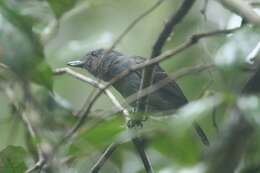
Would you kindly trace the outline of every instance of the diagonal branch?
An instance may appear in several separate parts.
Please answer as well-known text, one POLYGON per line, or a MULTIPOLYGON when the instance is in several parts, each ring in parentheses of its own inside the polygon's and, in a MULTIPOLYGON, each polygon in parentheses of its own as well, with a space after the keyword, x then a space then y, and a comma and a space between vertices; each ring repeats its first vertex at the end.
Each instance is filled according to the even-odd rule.
MULTIPOLYGON (((104 88, 104 85, 92 79, 85 76, 74 71, 69 68, 59 68, 61 69, 57 69, 54 71, 54 75, 62 75, 66 73, 79 80, 87 83, 91 85, 96 88, 100 89, 104 88)), ((115 142, 108 146, 104 153, 100 156, 99 160, 96 163, 92 168, 90 172, 93 173, 97 173, 111 156, 116 149, 120 144, 121 143, 115 142)), ((144 149, 140 143, 141 139, 138 138, 140 137, 135 137, 132 141, 136 148, 139 154, 148 173, 152 173, 152 169, 150 161, 144 150, 144 149)), ((125 109, 111 92, 107 89, 105 89, 104 92, 115 106, 118 111, 123 113, 127 122, 129 119, 129 112, 125 109)))
POLYGON ((87 118, 92 107, 104 91, 118 81, 125 77, 130 73, 144 68, 155 64, 168 59, 171 57, 176 55, 184 51, 198 42, 200 39, 219 35, 228 34, 233 32, 237 30, 237 27, 236 29, 224 30, 220 30, 204 33, 195 34, 191 36, 189 40, 181 45, 175 49, 167 51, 161 55, 152 59, 136 65, 131 67, 131 68, 126 70, 122 72, 117 76, 115 77, 101 89, 98 91, 92 99, 83 115, 82 119, 78 121, 78 122, 69 132, 64 138, 63 140, 65 141, 71 137, 81 126, 85 120, 87 118))
MULTIPOLYGON (((169 37, 172 32, 172 31, 177 24, 179 24, 189 11, 193 5, 195 1, 196 0, 184 0, 183 2, 177 11, 177 12, 172 15, 170 19, 166 24, 158 38, 153 47, 152 54, 150 58, 151 59, 160 55, 161 53, 161 51, 166 42, 167 38, 169 37)), ((141 83, 140 89, 142 89, 147 87, 152 84, 153 72, 154 66, 152 65, 150 66, 149 66, 144 69, 143 76, 141 83)), ((147 110, 149 103, 148 105, 149 100, 147 95, 146 97, 144 97, 139 101, 138 102, 137 107, 137 111, 140 110, 147 110)))
POLYGON ((114 78, 108 83, 101 88, 99 88, 99 91, 94 95, 92 99, 89 103, 86 109, 83 113, 83 116, 81 116, 72 129, 69 130, 69 131, 60 141, 54 148, 54 152, 55 150, 56 152, 59 147, 73 136, 85 122, 85 121, 89 115, 90 111, 92 107, 103 92, 111 86, 116 82, 125 77, 130 73, 144 68, 148 66, 153 65, 160 62, 170 58, 170 57, 178 54, 184 51, 198 42, 200 39, 209 37, 214 36, 232 33, 233 32, 237 30, 238 29, 233 29, 231 30, 219 30, 210 32, 195 34, 190 37, 190 39, 175 49, 167 51, 161 55, 152 59, 136 65, 124 71, 114 78))
MULTIPOLYGON (((34 129, 32 124, 26 115, 27 114, 23 111, 21 111, 21 109, 17 102, 15 100, 15 96, 13 92, 10 88, 6 88, 5 91, 5 93, 7 97, 10 101, 10 103, 13 107, 14 108, 16 113, 22 121, 22 122, 26 128, 31 139, 34 141, 39 138, 38 137, 38 136, 35 129, 34 129)), ((44 159, 44 153, 40 145, 41 144, 36 144, 37 155, 38 159, 37 163, 32 167, 27 170, 26 173, 30 173, 34 171, 39 168, 42 163, 44 159)))
POLYGON ((161 5, 164 0, 158 0, 155 4, 146 11, 144 12, 139 16, 131 23, 127 26, 125 30, 121 33, 111 46, 112 47, 108 48, 107 53, 111 52, 119 43, 126 35, 135 25, 145 17, 155 10, 159 5, 161 5))
POLYGON ((109 145, 102 155, 92 168, 91 167, 90 173, 98 173, 98 172, 102 167, 105 163, 111 156, 118 146, 120 144, 116 143, 113 143, 109 145))

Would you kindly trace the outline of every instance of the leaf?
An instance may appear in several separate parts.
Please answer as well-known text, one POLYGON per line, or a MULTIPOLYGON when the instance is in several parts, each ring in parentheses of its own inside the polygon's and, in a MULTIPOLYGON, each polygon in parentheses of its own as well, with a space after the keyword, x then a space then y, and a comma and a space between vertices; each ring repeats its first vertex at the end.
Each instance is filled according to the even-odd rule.
POLYGON ((50 6, 55 14, 57 18, 60 18, 63 14, 69 10, 74 7, 74 5, 78 2, 75 0, 47 0, 50 6))
POLYGON ((185 133, 178 134, 176 133, 171 134, 168 132, 161 133, 155 138, 153 140, 152 146, 156 149, 162 154, 173 161, 173 162, 183 166, 184 165, 191 165, 199 161, 200 155, 200 146, 201 148, 199 141, 192 134, 192 129, 188 129, 190 130, 185 131, 185 133))
POLYGON ((0 152, 0 172, 3 173, 24 173, 26 170, 25 157, 26 159, 26 151, 21 147, 13 146, 9 146, 0 152))
POLYGON ((115 137, 121 132, 125 129, 123 128, 122 127, 122 123, 123 124, 120 119, 117 118, 110 120, 107 122, 102 123, 95 127, 96 128, 89 129, 82 131, 77 140, 76 139, 72 145, 71 144, 70 153, 73 154, 77 154, 75 153, 81 154, 85 152, 89 152, 87 145, 91 144, 94 146, 103 150, 105 146, 115 141, 115 137))
POLYGON ((0 61, 7 65, 17 76, 23 80, 30 80, 34 82, 44 86, 50 90, 52 89, 52 76, 51 69, 44 59, 43 47, 35 35, 32 31, 32 24, 26 20, 27 18, 19 14, 15 11, 11 9, 2 1, 0 1, 0 13, 3 15, 0 15, 0 27, 1 31, 0 36, 0 46, 1 52, 0 57, 0 61))

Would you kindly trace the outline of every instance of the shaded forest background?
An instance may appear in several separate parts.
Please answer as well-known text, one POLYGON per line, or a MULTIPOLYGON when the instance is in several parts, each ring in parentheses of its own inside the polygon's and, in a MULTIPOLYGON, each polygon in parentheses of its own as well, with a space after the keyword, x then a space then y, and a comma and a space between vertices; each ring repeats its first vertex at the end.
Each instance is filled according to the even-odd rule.
MULTIPOLYGON (((103 95, 95 103, 87 120, 75 134, 65 142, 61 142, 64 136, 75 124, 79 120, 74 114, 83 108, 85 101, 94 91, 93 87, 69 75, 52 74, 55 69, 65 67, 68 61, 77 59, 89 51, 98 48, 109 48, 128 25, 144 12, 155 4, 156 0, 79 0, 75 1, 65 0, 61 1, 57 0, 36 1, 32 0, 0 0, 0 142, 0 172, 14 173, 27 172, 40 160, 39 156, 43 157, 44 163, 40 166, 42 172, 58 172, 75 173, 88 172, 100 157, 105 148, 115 141, 119 140, 121 144, 101 169, 100 172, 107 172, 138 173, 145 172, 143 164, 130 141, 131 137, 125 125, 125 119, 120 112, 107 117, 102 116, 110 111, 113 105, 107 96, 103 95)), ((183 172, 230 172, 230 170, 245 173, 260 172, 260 123, 259 76, 255 76, 248 87, 244 88, 259 67, 258 63, 260 44, 259 24, 243 19, 226 7, 215 1, 197 0, 181 23, 177 25, 164 46, 163 51, 174 49, 187 40, 194 34, 226 29, 240 28, 228 34, 223 34, 201 39, 194 46, 159 64, 170 74, 174 74, 182 69, 195 67, 199 65, 214 64, 214 67, 197 73, 189 73, 181 77, 177 81, 190 103, 179 110, 176 114, 162 118, 152 118, 147 121, 142 129, 136 129, 141 135, 146 137, 148 141, 145 150, 150 159, 154 170, 160 173, 183 172), (212 145, 208 147, 204 146, 190 126, 195 119, 204 130, 212 145)), ((155 42, 170 16, 178 9, 182 2, 166 0, 148 15, 140 20, 123 38, 115 49, 127 55, 137 55, 149 58, 155 42)), ((124 99, 111 87, 112 94, 123 103, 124 99)), ((77 72, 94 79, 87 71, 77 70, 77 72)), ((260 2, 255 1, 254 5, 256 12, 260 2)))

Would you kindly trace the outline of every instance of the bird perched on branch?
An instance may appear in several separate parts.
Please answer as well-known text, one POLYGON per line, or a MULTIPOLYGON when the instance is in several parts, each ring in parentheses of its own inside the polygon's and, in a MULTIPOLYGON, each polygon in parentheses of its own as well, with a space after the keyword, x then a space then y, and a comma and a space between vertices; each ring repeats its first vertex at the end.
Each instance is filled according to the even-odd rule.
MULTIPOLYGON (((112 51, 107 53, 105 49, 97 49, 89 52, 79 60, 73 61, 66 63, 70 66, 77 67, 85 69, 91 73, 95 77, 108 82, 112 79, 119 75, 124 71, 136 65, 144 62, 146 59, 139 56, 126 56, 121 53, 116 51, 112 51)), ((149 100, 148 105, 148 112, 153 113, 167 111, 175 110, 186 104, 188 102, 182 91, 175 81, 173 80, 168 83, 157 90, 153 92, 148 95, 149 100)), ((137 93, 140 88, 141 81, 142 77, 142 70, 138 70, 136 71, 130 72, 127 76, 119 80, 112 85, 124 98, 126 98, 133 94, 137 93)), ((157 64, 154 67, 153 81, 152 84, 155 84, 168 77, 167 73, 157 64)), ((194 123, 194 126, 197 132, 200 136, 204 136, 206 138, 204 133, 197 123, 194 123)), ((137 103, 135 100, 134 102, 130 103, 131 106, 135 107, 137 103)), ((204 143, 208 144, 207 138, 204 143)), ((146 110, 139 110, 140 112, 144 112, 146 110)))
MULTIPOLYGON (((70 66, 83 68, 87 70, 94 76, 105 81, 109 81, 124 71, 131 67, 141 63, 145 61, 145 59, 141 57, 137 56, 126 56, 116 51, 112 51, 106 55, 106 51, 103 49, 99 49, 90 52, 85 55, 82 59, 75 61, 67 62, 70 66)), ((154 112, 172 110, 176 109, 182 106, 188 102, 182 91, 176 83, 175 81, 170 81, 169 83, 158 90, 154 92, 149 95, 149 99, 148 112, 154 112)), ((139 90, 142 76, 141 70, 131 72, 131 73, 124 78, 115 83, 113 86, 124 98, 136 93, 139 90)), ((153 84, 157 83, 169 76, 166 73, 159 65, 155 65, 155 70, 153 84)), ((132 102, 134 103, 130 103, 134 108, 137 102, 132 102)), ((139 111, 144 111, 143 109, 139 111)))

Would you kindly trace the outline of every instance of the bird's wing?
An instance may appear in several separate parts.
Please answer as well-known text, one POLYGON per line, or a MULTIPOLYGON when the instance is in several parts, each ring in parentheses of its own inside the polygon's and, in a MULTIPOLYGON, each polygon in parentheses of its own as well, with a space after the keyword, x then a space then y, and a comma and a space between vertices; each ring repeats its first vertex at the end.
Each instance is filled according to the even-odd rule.
MULTIPOLYGON (((172 80, 158 90, 160 90, 160 92, 155 92, 154 97, 156 97, 159 93, 160 97, 165 98, 165 107, 167 107, 167 103, 172 100, 173 104, 177 107, 181 106, 187 103, 188 102, 180 87, 178 85, 174 80, 172 80)), ((162 80, 163 80, 168 77, 168 75, 157 63, 154 68, 154 75, 153 84, 161 83, 159 82, 162 80)), ((133 57, 135 63, 138 64, 139 64, 145 61, 147 59, 140 57, 133 57)), ((136 73, 141 79, 142 75, 141 71, 137 71, 136 73)), ((152 98, 150 99, 153 99, 153 95, 152 98)), ((162 102, 164 102, 163 100, 162 102)), ((154 101, 153 103, 155 103, 154 101)), ((170 108, 170 105, 169 106, 170 108)))
MULTIPOLYGON (((174 80, 170 80, 167 84, 160 89, 166 91, 165 93, 168 93, 176 97, 178 100, 180 104, 184 104, 188 102, 185 96, 182 91, 182 90, 174 80)), ((165 79, 168 78, 168 74, 158 65, 155 66, 154 83, 157 84, 155 83, 160 83, 160 81, 165 79)))

